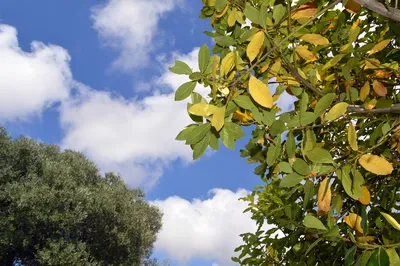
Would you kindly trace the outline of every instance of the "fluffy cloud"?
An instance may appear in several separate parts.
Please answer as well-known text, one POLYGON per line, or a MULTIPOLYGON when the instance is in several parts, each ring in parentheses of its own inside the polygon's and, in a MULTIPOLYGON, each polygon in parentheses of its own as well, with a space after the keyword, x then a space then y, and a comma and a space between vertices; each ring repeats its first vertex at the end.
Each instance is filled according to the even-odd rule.
MULTIPOLYGON (((61 123, 65 133, 62 143, 63 148, 70 148, 82 151, 98 164, 105 171, 119 171, 131 185, 138 185, 153 186, 164 170, 173 161, 180 160, 187 162, 191 160, 191 150, 183 143, 174 140, 178 132, 190 123, 186 110, 186 102, 174 102, 174 93, 178 86, 187 81, 187 76, 172 76, 167 69, 171 62, 164 62, 164 74, 151 84, 154 88, 150 95, 140 99, 133 98, 128 100, 104 91, 93 90, 80 84, 76 84, 77 92, 74 97, 64 102, 61 108, 61 123)), ((187 55, 174 55, 178 59, 187 61, 195 70, 198 49, 187 55)), ((204 88, 199 87, 198 91, 204 92, 204 88)))
POLYGON ((128 70, 140 65, 144 64, 148 61, 150 52, 154 49, 155 43, 160 44, 160 40, 154 42, 153 38, 158 32, 158 23, 161 17, 166 13, 172 11, 180 0, 108 0, 106 4, 94 8, 92 12, 92 18, 94 22, 94 27, 106 44, 121 52, 118 59, 114 62, 114 66, 124 70, 128 70))
POLYGON ((243 214, 243 210, 247 208, 247 202, 237 200, 249 194, 246 190, 240 189, 236 192, 224 189, 214 189, 209 192, 210 198, 205 200, 195 199, 191 202, 176 196, 170 197, 161 201, 154 201, 151 203, 159 207, 164 211, 163 223, 163 227, 155 244, 156 248, 168 253, 169 257, 176 259, 183 263, 195 258, 199 258, 215 260, 219 263, 214 265, 226 266, 233 264, 230 258, 235 255, 233 251, 236 247, 242 244, 242 240, 239 234, 256 231, 256 224, 250 217, 249 213, 243 214))
POLYGON ((35 41, 31 43, 31 52, 23 52, 19 46, 16 28, 6 25, 0 25, 0 121, 8 121, 18 119, 25 119, 31 115, 38 115, 46 108, 59 101, 67 98, 69 94, 69 90, 72 77, 69 66, 70 58, 66 50, 58 46, 48 45, 35 41))

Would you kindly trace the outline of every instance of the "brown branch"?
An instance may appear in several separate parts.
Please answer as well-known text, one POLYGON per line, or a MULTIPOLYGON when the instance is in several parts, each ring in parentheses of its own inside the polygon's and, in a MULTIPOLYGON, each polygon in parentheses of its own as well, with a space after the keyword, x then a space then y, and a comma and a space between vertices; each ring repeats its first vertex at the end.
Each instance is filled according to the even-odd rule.
POLYGON ((387 7, 381 3, 375 0, 355 0, 355 2, 356 2, 368 9, 377 13, 381 15, 396 21, 400 21, 400 10, 395 8, 389 7, 387 7))
POLYGON ((368 114, 387 113, 395 113, 400 112, 400 104, 396 104, 391 107, 386 108, 368 109, 366 109, 362 107, 354 106, 350 106, 347 108, 347 112, 349 113, 364 114, 368 114))

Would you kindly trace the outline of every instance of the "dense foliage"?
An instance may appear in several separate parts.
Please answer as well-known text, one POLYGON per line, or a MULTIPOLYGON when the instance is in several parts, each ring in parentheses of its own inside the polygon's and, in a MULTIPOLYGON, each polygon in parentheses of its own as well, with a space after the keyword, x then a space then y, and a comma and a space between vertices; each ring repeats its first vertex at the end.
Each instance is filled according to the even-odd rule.
POLYGON ((27 138, 11 139, 2 128, 0 134, 0 265, 12 265, 16 262, 23 265, 141 265, 150 254, 157 234, 161 227, 161 214, 159 210, 145 202, 143 191, 136 189, 131 189, 116 175, 111 173, 101 176, 98 169, 80 153, 66 150, 61 152, 59 146, 42 144, 27 138))
MULTIPOLYGON (((240 153, 248 162, 256 164, 254 172, 265 182, 244 199, 250 203, 248 209, 259 226, 257 232, 242 234, 244 244, 237 248, 238 255, 233 261, 246 265, 400 265, 399 253, 400 241, 399 171, 400 159, 400 94, 399 89, 400 23, 359 5, 360 0, 335 1, 325 0, 306 1, 272 0, 203 0, 204 5, 200 18, 209 19, 214 31, 205 33, 216 42, 211 54, 206 44, 199 51, 199 72, 194 72, 186 63, 179 61, 169 70, 177 74, 188 75, 191 80, 176 89, 175 101, 192 97, 187 110, 193 122, 176 137, 192 147, 194 160, 199 158, 208 147, 218 150, 220 138, 226 147, 234 149, 236 140, 245 137, 244 126, 252 126, 248 144, 240 153), (276 101, 288 94, 297 98, 292 108, 286 109, 276 101), (193 91, 198 83, 210 88, 210 94, 204 97, 193 91), (266 230, 265 224, 273 225, 274 229, 266 230)), ((397 7, 397 1, 386 1, 387 6, 397 7)))

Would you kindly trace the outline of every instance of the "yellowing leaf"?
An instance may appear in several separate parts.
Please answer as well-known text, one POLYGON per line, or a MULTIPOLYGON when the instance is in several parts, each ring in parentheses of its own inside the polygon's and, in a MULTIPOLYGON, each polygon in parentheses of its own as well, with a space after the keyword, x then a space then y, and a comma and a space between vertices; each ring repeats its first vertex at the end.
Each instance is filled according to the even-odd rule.
POLYGON ((356 2, 353 0, 348 0, 345 6, 345 9, 350 13, 356 14, 357 13, 360 11, 361 5, 356 2))
POLYGON ((348 141, 352 150, 357 151, 358 149, 357 138, 357 134, 354 127, 352 123, 350 121, 348 129, 348 141))
POLYGON ((264 36, 265 36, 263 31, 260 31, 256 33, 249 44, 246 51, 247 56, 251 62, 256 58, 259 53, 264 42, 264 36))
POLYGON ((215 111, 214 112, 211 122, 211 125, 218 131, 220 131, 224 124, 225 114, 226 107, 224 106, 222 107, 217 107, 215 111))
POLYGON ((373 74, 374 77, 384 79, 388 78, 393 74, 389 71, 380 69, 378 70, 376 70, 373 74))
POLYGON ((316 14, 317 10, 317 5, 313 2, 311 2, 311 3, 303 5, 293 11, 292 19, 296 20, 299 19, 310 18, 314 16, 316 14))
POLYGON ((228 26, 231 27, 236 23, 236 14, 237 16, 236 10, 231 10, 233 11, 229 14, 228 19, 228 26))
POLYGON ((397 230, 400 231, 400 224, 390 215, 386 213, 382 212, 380 212, 383 217, 384 215, 384 217, 387 221, 389 223, 397 230))
POLYGON ((340 102, 331 108, 327 115, 325 116, 325 120, 327 121, 334 120, 345 114, 347 110, 348 104, 344 102, 340 102))
POLYGON ((234 52, 229 52, 223 59, 221 65, 221 69, 220 71, 222 76, 224 76, 227 74, 232 70, 235 65, 236 57, 236 53, 234 52))
POLYGON ((224 16, 228 9, 229 5, 227 3, 224 8, 220 13, 216 13, 215 16, 216 18, 220 18, 220 17, 224 16))
POLYGON ((376 104, 377 104, 377 100, 375 99, 371 99, 371 100, 364 103, 364 107, 367 109, 371 109, 375 108, 376 104))
POLYGON ((265 84, 253 76, 251 76, 249 82, 249 88, 251 97, 259 104, 264 107, 269 108, 271 108, 273 104, 273 98, 266 84, 265 84))
POLYGON ((379 67, 380 63, 380 61, 374 58, 370 58, 363 61, 365 62, 365 66, 364 69, 373 69, 379 67))
POLYGON ((303 45, 298 45, 300 46, 297 46, 295 50, 296 50, 297 54, 304 59, 309 61, 312 62, 318 59, 317 58, 311 51, 309 51, 307 46, 303 45))
POLYGON ((382 97, 386 96, 387 92, 387 90, 385 86, 383 84, 376 80, 375 79, 372 85, 373 88, 377 95, 382 96, 382 97))
POLYGON ((321 35, 317 34, 304 34, 300 39, 315 45, 324 45, 329 44, 329 40, 321 35))
POLYGON ((362 218, 356 214, 354 213, 349 213, 349 215, 344 217, 344 219, 346 223, 350 228, 355 229, 359 232, 362 233, 363 233, 363 228, 362 230, 361 224, 362 218))
POLYGON ((281 68, 281 59, 280 57, 276 59, 276 60, 269 70, 270 73, 274 75, 276 75, 279 71, 281 68))
POLYGON ((367 80, 363 86, 360 91, 360 98, 362 102, 363 100, 363 103, 368 95, 369 95, 370 91, 370 84, 367 80))
POLYGON ((213 105, 211 105, 204 103, 197 103, 199 104, 195 104, 189 108, 189 113, 199 116, 209 116, 213 114, 217 109, 217 107, 213 105))
POLYGON ((360 165, 368 171, 378 175, 387 175, 391 174, 393 170, 393 166, 385 159, 379 156, 371 154, 366 154, 362 156, 361 156, 359 160, 360 165))
POLYGON ((389 44, 391 40, 389 39, 385 39, 387 40, 384 40, 375 45, 370 51, 370 55, 371 55, 378 52, 382 50, 389 44))
POLYGON ((318 205, 318 209, 326 213, 329 211, 331 202, 331 189, 328 178, 325 178, 321 183, 318 192, 318 197, 317 195, 318 205), (326 194, 325 192, 326 190, 326 194))
POLYGON ((363 196, 358 199, 362 204, 367 205, 370 203, 370 193, 368 189, 364 186, 361 186, 361 191, 362 189, 363 196))
POLYGON ((247 111, 244 113, 239 110, 237 110, 234 114, 233 112, 232 118, 241 122, 242 123, 246 124, 253 121, 253 118, 251 112, 247 111))
POLYGON ((219 58, 220 60, 219 56, 215 55, 213 57, 212 72, 212 76, 215 77, 216 77, 217 70, 219 62, 219 58))

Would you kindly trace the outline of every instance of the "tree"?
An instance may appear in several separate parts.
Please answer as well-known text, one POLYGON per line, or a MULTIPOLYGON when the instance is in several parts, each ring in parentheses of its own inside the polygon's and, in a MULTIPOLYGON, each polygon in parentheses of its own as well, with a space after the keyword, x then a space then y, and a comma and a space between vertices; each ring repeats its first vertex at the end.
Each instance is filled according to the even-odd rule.
POLYGON ((141 265, 150 254, 157 234, 161 227, 161 213, 157 208, 144 201, 144 193, 138 189, 130 189, 119 176, 112 173, 101 176, 96 166, 81 154, 68 150, 61 152, 57 145, 46 145, 24 137, 14 140, 7 136, 6 130, 0 129, 0 265, 12 265, 16 262, 22 265, 141 265))
POLYGON ((218 151, 220 139, 227 148, 234 149, 236 140, 245 137, 244 127, 250 126, 249 142, 241 152, 248 163, 256 164, 254 173, 260 176, 263 183, 242 200, 249 202, 248 210, 259 226, 258 231, 242 234, 244 244, 236 249, 240 254, 232 260, 244 265, 399 265, 400 229, 399 199, 400 123, 399 63, 400 59, 400 26, 396 1, 384 5, 373 0, 318 0, 312 1, 256 0, 203 0, 204 6, 199 17, 209 19, 214 31, 204 33, 215 40, 212 56, 206 44, 199 51, 199 72, 195 72, 185 63, 178 60, 170 70, 175 73, 189 75, 190 81, 177 88, 175 100, 180 101, 192 96, 187 111, 194 122, 178 134, 177 140, 184 141, 193 149, 193 159, 199 158, 209 146, 218 151), (276 100, 289 94, 297 98, 292 109, 282 109, 276 100), (210 94, 205 98, 193 90, 198 83, 210 88, 210 94), (268 230, 264 228, 267 223, 275 227, 268 230), (361 7, 358 3, 366 4, 369 9, 361 7))

